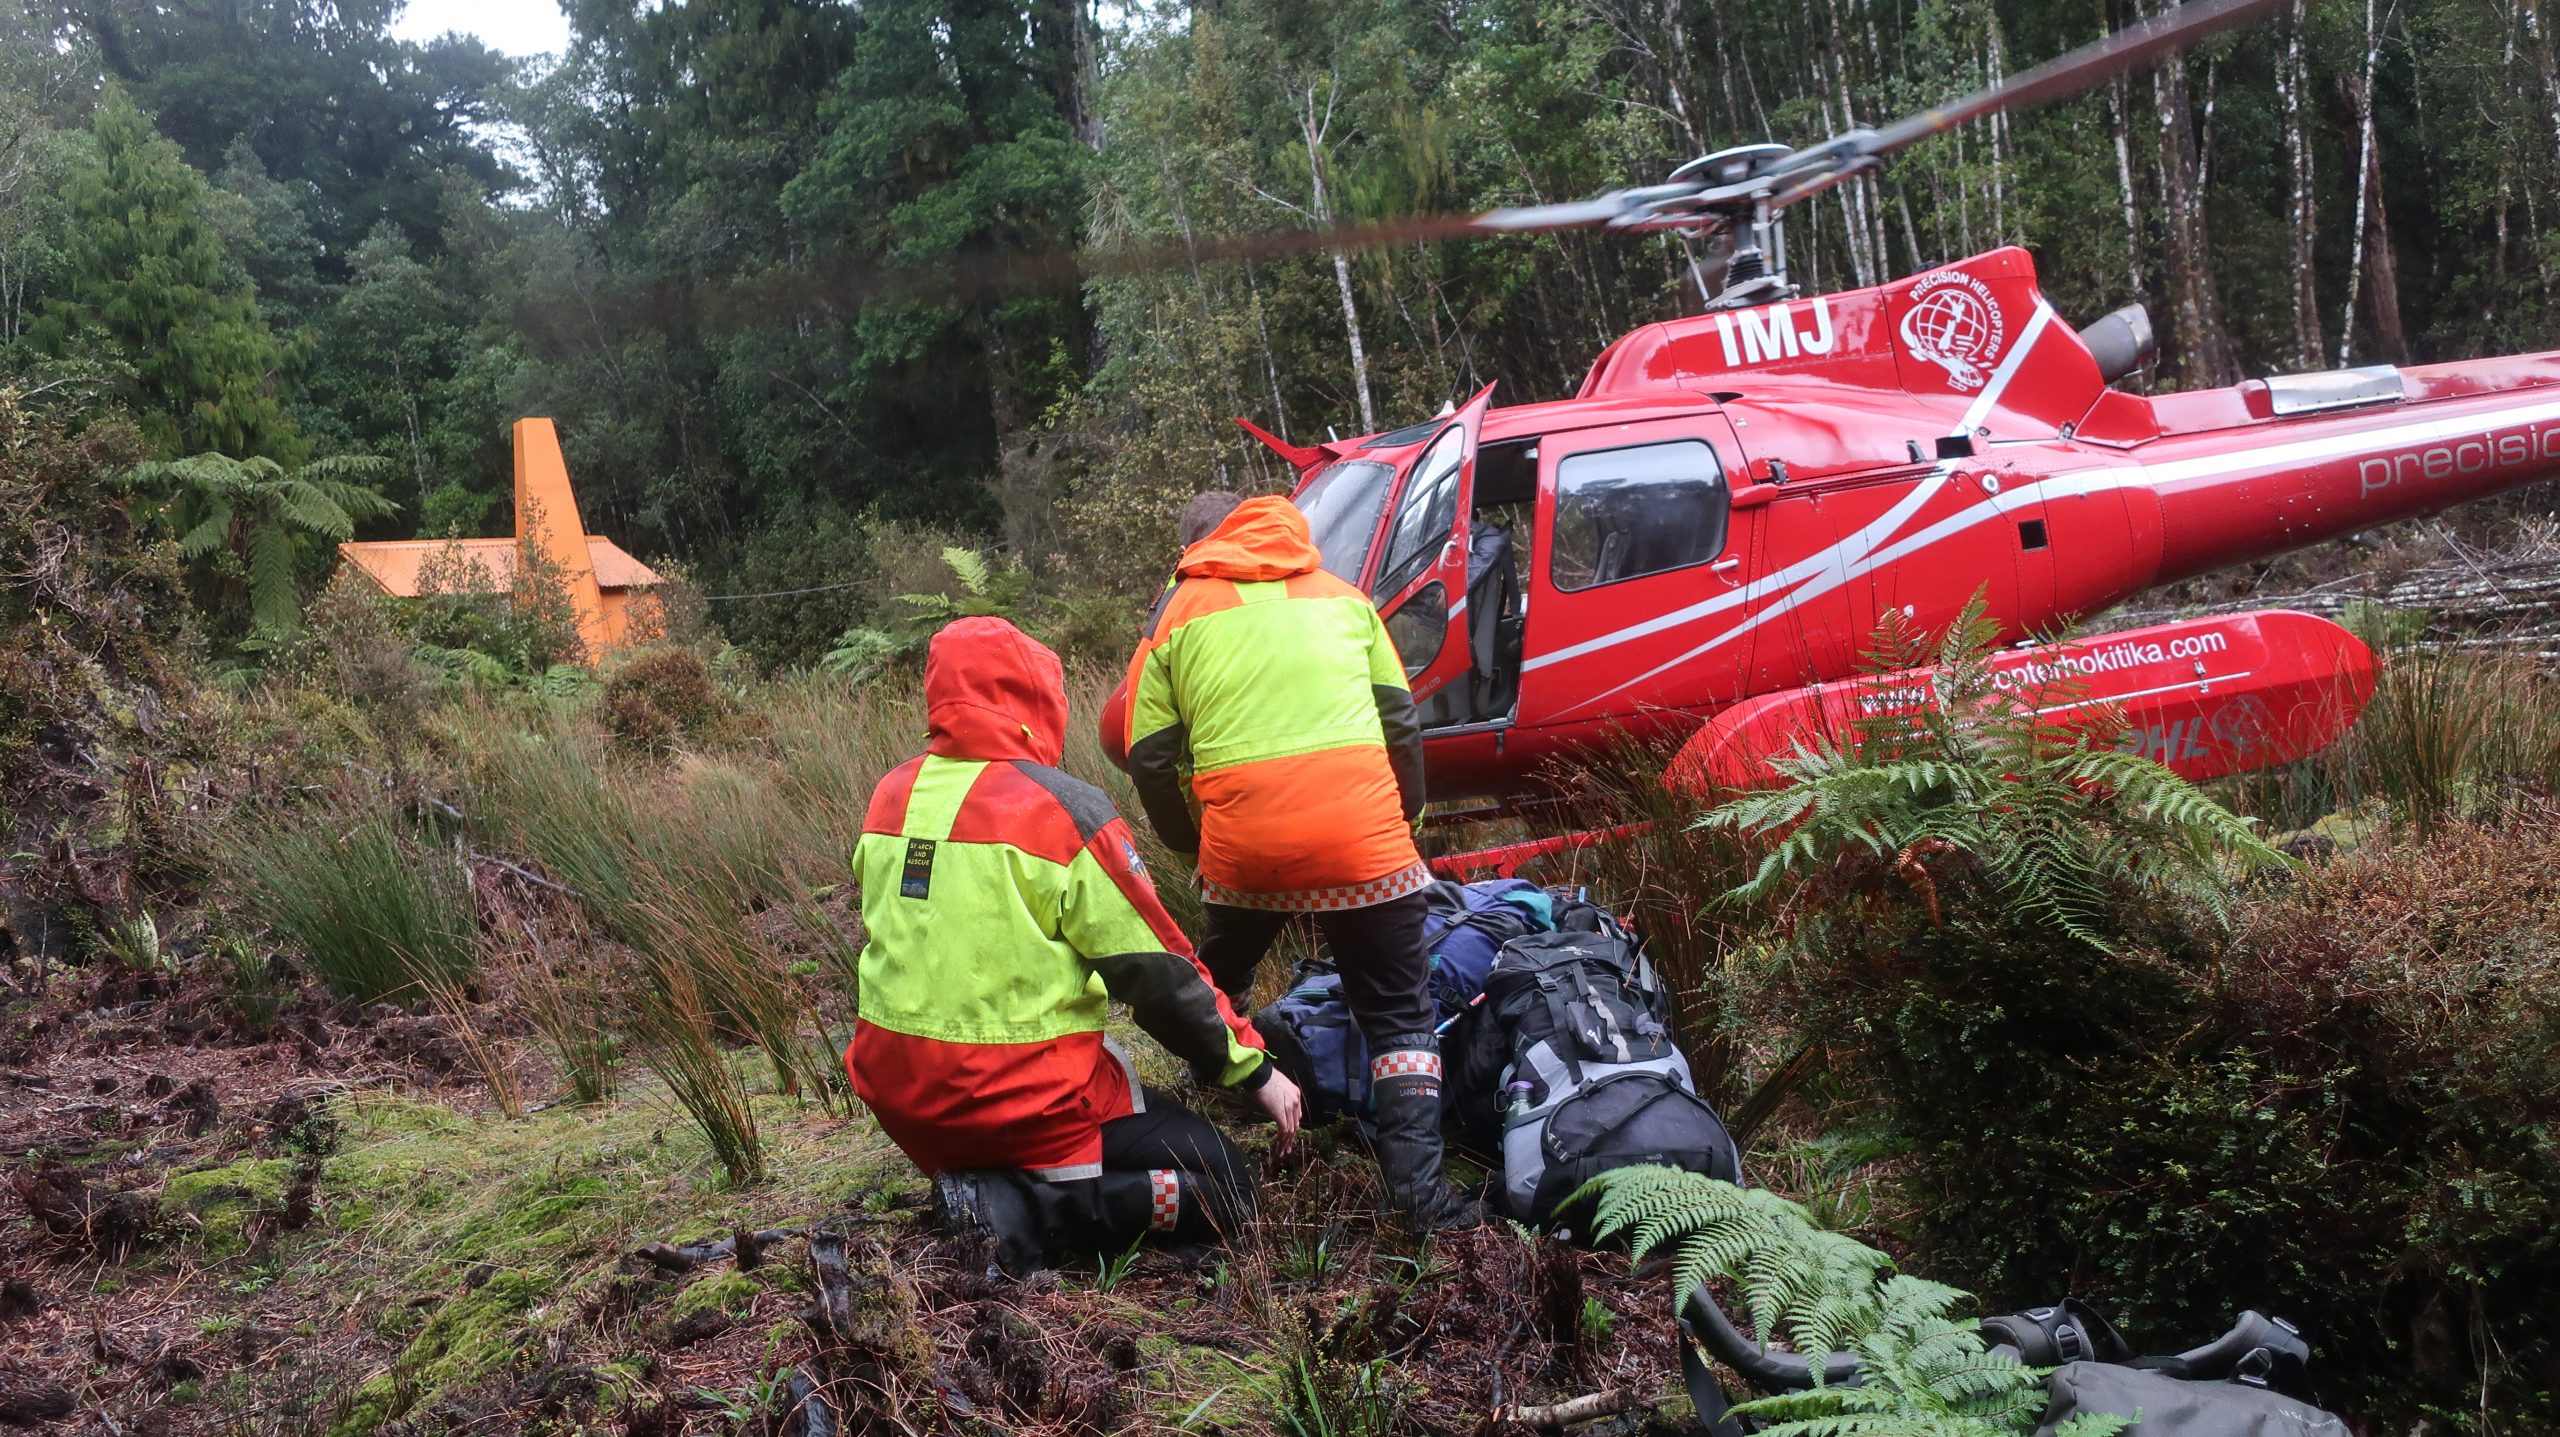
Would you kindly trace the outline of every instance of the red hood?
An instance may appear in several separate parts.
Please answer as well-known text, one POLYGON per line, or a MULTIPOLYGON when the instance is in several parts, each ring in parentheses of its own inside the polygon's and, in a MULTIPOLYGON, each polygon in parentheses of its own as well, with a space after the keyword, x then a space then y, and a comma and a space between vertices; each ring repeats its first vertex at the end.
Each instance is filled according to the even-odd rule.
POLYGON ((1319 569, 1323 556, 1313 543, 1304 515, 1284 497, 1266 496, 1244 500, 1214 531, 1184 552, 1177 571, 1183 576, 1223 578, 1239 582, 1268 582, 1319 569))
POLYGON ((957 620, 937 632, 931 641, 924 675, 931 753, 946 757, 988 761, 1027 760, 1052 767, 1061 761, 1068 711, 1059 656, 1001 618, 974 617, 957 620))

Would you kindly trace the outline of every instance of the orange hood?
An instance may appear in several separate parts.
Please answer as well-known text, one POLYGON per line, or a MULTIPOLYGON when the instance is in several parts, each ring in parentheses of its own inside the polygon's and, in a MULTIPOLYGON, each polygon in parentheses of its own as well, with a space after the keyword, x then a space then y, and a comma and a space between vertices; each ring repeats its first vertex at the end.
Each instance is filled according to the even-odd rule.
POLYGON ((1211 533, 1183 553, 1177 570, 1181 576, 1222 578, 1238 582, 1268 582, 1319 569, 1323 556, 1314 544, 1304 515, 1283 496, 1264 496, 1245 500, 1211 533))
POLYGON ((924 670, 930 753, 945 757, 989 761, 1025 760, 1052 767, 1061 761, 1068 712, 1059 656, 1004 620, 987 616, 958 619, 934 634, 924 670))

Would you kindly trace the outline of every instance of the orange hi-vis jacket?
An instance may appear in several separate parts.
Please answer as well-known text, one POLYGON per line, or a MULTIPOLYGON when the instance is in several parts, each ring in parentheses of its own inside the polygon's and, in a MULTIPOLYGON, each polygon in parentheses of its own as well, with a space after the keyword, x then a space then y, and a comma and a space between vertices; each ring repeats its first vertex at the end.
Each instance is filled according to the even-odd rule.
POLYGON ((1203 896, 1214 904, 1288 911, 1363 908, 1419 890, 1431 881, 1410 830, 1424 803, 1420 728, 1402 665, 1374 607, 1357 589, 1324 571, 1304 516, 1284 498, 1269 496, 1244 501, 1218 528, 1188 549, 1128 672, 1128 768, 1150 820, 1169 847, 1196 852, 1203 896))
POLYGON ((875 789, 854 859, 868 941, 858 961, 859 1020, 845 1060, 857 1094, 900 1148, 926 1171, 1017 1167, 1054 1181, 1099 1175, 1102 1123, 1135 1112, 1139 1096, 1125 1062, 1104 1039, 1106 997, 1127 1003, 1139 1024, 1208 1084, 1255 1088, 1270 1072, 1260 1037, 1208 979, 1147 878, 1128 829, 1102 791, 1057 770, 1068 715, 1059 658, 999 618, 966 618, 943 629, 931 642, 925 675, 929 752, 891 772, 875 789))

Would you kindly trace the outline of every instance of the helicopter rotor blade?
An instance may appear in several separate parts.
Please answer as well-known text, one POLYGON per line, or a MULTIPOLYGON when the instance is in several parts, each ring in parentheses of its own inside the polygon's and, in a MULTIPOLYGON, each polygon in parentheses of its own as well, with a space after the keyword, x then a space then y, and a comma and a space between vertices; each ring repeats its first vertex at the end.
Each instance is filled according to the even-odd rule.
POLYGON ((1932 107, 1876 131, 1865 151, 1881 158, 1995 111, 2015 111, 2074 95, 2163 54, 2193 46, 2214 33, 2256 21, 2284 7, 2289 0, 2194 0, 1939 107, 1932 107))
POLYGON ((2152 18, 1994 84, 1878 129, 1854 130, 1802 149, 1781 152, 1776 146, 1747 146, 1692 162, 1669 184, 1610 191, 1585 201, 1497 210, 1478 216, 1471 228, 1484 233, 1539 233, 1581 228, 1707 232, 1741 223, 1762 209, 1777 211, 1877 168, 1893 154, 1991 113, 2023 109, 2067 97, 2165 54, 2192 46, 2211 34, 2255 21, 2285 5, 2288 0, 2190 0, 2152 18))
POLYGON ((983 301, 1021 293, 1070 293, 1097 279, 1146 276, 1182 267, 1319 253, 1345 254, 1454 239, 1549 234, 1581 230, 1713 234, 1744 225, 1880 167, 1892 154, 1996 111, 2020 109, 2061 99, 2215 33, 2261 19, 2288 0, 2189 0, 2147 20, 1970 94, 1873 130, 1860 129, 1793 151, 1777 145, 1747 145, 1689 162, 1667 183, 1613 190, 1582 200, 1497 209, 1479 214, 1428 214, 1352 224, 1129 246, 981 252, 922 267, 851 265, 721 287, 712 295, 681 285, 663 288, 635 302, 653 310, 759 312, 818 303, 983 301))

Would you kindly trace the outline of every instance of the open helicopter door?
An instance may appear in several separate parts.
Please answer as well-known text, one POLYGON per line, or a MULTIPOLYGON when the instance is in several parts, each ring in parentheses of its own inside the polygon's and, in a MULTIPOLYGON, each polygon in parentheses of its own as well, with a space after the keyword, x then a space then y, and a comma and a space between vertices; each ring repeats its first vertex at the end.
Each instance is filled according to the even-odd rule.
POLYGON ((1409 463, 1381 537, 1370 592, 1401 657, 1416 702, 1424 701, 1470 671, 1471 659, 1465 614, 1474 470, 1481 426, 1494 387, 1490 384, 1465 403, 1409 463))

